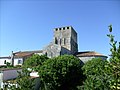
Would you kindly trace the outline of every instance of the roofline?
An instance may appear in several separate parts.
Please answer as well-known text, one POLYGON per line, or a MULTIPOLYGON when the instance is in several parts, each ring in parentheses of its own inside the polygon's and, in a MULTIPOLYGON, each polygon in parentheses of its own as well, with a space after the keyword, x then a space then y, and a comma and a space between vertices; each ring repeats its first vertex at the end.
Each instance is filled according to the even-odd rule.
POLYGON ((0 59, 8 58, 8 59, 12 58, 10 56, 6 56, 4 57, 0 57, 0 59))
POLYGON ((31 53, 35 52, 39 52, 39 51, 43 52, 43 50, 34 50, 32 51, 22 51, 14 52, 14 54, 20 53, 24 53, 31 52, 31 53))
MULTIPOLYGON (((104 57, 108 58, 108 56, 102 54, 100 55, 87 55, 83 56, 85 55, 81 56, 80 56, 76 54, 83 53, 95 52, 98 53, 95 51, 81 51, 83 52, 78 52, 74 55, 76 56, 83 57, 87 57, 85 56, 89 57, 93 56, 94 58, 94 56, 101 57, 99 56, 104 57)), ((100 53, 99 52, 99 54, 100 54, 100 53)))
POLYGON ((104 57, 109 58, 107 56, 101 55, 89 55, 81 56, 77 55, 79 56, 75 55, 78 57, 104 57))

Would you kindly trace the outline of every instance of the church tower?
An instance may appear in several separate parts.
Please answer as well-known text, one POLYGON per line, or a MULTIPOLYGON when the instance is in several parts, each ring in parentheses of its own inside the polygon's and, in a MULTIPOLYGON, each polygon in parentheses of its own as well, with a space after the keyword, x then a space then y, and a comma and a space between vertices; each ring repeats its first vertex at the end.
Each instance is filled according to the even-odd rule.
POLYGON ((70 54, 76 54, 74 53, 78 52, 77 36, 77 34, 75 30, 74 31, 73 27, 69 26, 65 27, 61 27, 57 28, 54 29, 54 36, 53 43, 59 45, 68 50, 72 53, 70 54))

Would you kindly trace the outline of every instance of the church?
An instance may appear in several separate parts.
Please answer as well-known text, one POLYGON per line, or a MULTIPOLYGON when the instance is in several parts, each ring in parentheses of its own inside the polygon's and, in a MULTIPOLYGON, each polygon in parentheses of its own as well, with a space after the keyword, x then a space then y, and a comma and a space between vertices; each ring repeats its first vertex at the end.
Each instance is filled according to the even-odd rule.
POLYGON ((7 57, 0 57, 0 66, 2 65, 6 65, 6 62, 8 62, 14 65, 14 66, 18 65, 22 65, 25 60, 34 54, 45 55, 46 55, 50 58, 55 57, 66 54, 71 55, 73 55, 77 57, 84 63, 93 58, 103 58, 101 59, 106 60, 107 58, 107 56, 101 54, 94 51, 90 51, 78 52, 77 34, 77 33, 72 26, 65 26, 67 27, 62 27, 54 28, 54 33, 53 40, 44 48, 42 49, 44 50, 28 51, 12 52, 11 56, 7 57))

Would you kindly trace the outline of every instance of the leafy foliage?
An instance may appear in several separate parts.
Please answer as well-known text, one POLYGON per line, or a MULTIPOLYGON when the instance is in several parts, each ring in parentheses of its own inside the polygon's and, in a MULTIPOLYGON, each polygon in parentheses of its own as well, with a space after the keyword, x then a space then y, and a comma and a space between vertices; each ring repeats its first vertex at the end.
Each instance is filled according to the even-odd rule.
POLYGON ((20 90, 34 90, 34 84, 35 84, 33 79, 31 79, 29 75, 31 74, 26 70, 25 71, 24 68, 22 73, 19 73, 19 75, 17 79, 17 82, 18 86, 17 90, 19 89, 20 90))
POLYGON ((45 62, 43 64, 40 68, 39 71, 39 75, 43 85, 42 89, 44 90, 46 88, 49 90, 49 89, 52 90, 72 90, 73 88, 75 89, 78 84, 82 84, 83 77, 81 67, 83 66, 80 64, 80 60, 77 58, 73 56, 67 55, 62 55, 64 56, 60 56, 53 58, 49 59, 45 62))
POLYGON ((109 90, 109 82, 108 78, 109 78, 105 71, 105 68, 108 62, 105 60, 103 60, 99 58, 95 58, 91 60, 85 63, 85 64, 82 68, 85 75, 86 75, 86 79, 84 83, 84 90, 109 90))
POLYGON ((112 34, 112 25, 110 25, 109 28, 110 34, 106 35, 110 38, 110 43, 111 47, 110 52, 111 50, 111 56, 109 65, 110 69, 109 67, 110 75, 112 79, 110 82, 111 86, 111 89, 115 89, 116 90, 120 89, 120 41, 118 47, 117 46, 117 41, 114 40, 114 36, 112 34))
POLYGON ((30 68, 36 70, 34 71, 38 71, 37 68, 37 67, 41 66, 43 62, 47 60, 49 58, 45 55, 41 55, 41 56, 37 54, 35 54, 29 58, 26 60, 25 59, 24 66, 26 68, 30 68))
POLYGON ((14 67, 8 62, 6 62, 7 69, 8 68, 14 67))

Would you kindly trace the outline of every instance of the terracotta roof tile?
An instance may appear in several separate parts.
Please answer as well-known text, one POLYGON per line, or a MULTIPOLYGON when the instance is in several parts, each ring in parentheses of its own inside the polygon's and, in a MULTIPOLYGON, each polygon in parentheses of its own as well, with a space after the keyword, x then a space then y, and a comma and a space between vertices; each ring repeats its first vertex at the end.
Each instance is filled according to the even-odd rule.
POLYGON ((30 56, 34 54, 35 53, 42 53, 44 51, 41 50, 37 50, 39 51, 24 51, 20 52, 22 51, 14 53, 15 57, 14 55, 15 58, 22 57, 30 56))
POLYGON ((81 57, 86 57, 89 56, 87 57, 92 56, 101 56, 108 57, 104 55, 96 52, 94 51, 86 51, 84 52, 79 52, 75 54, 76 56, 81 57))

